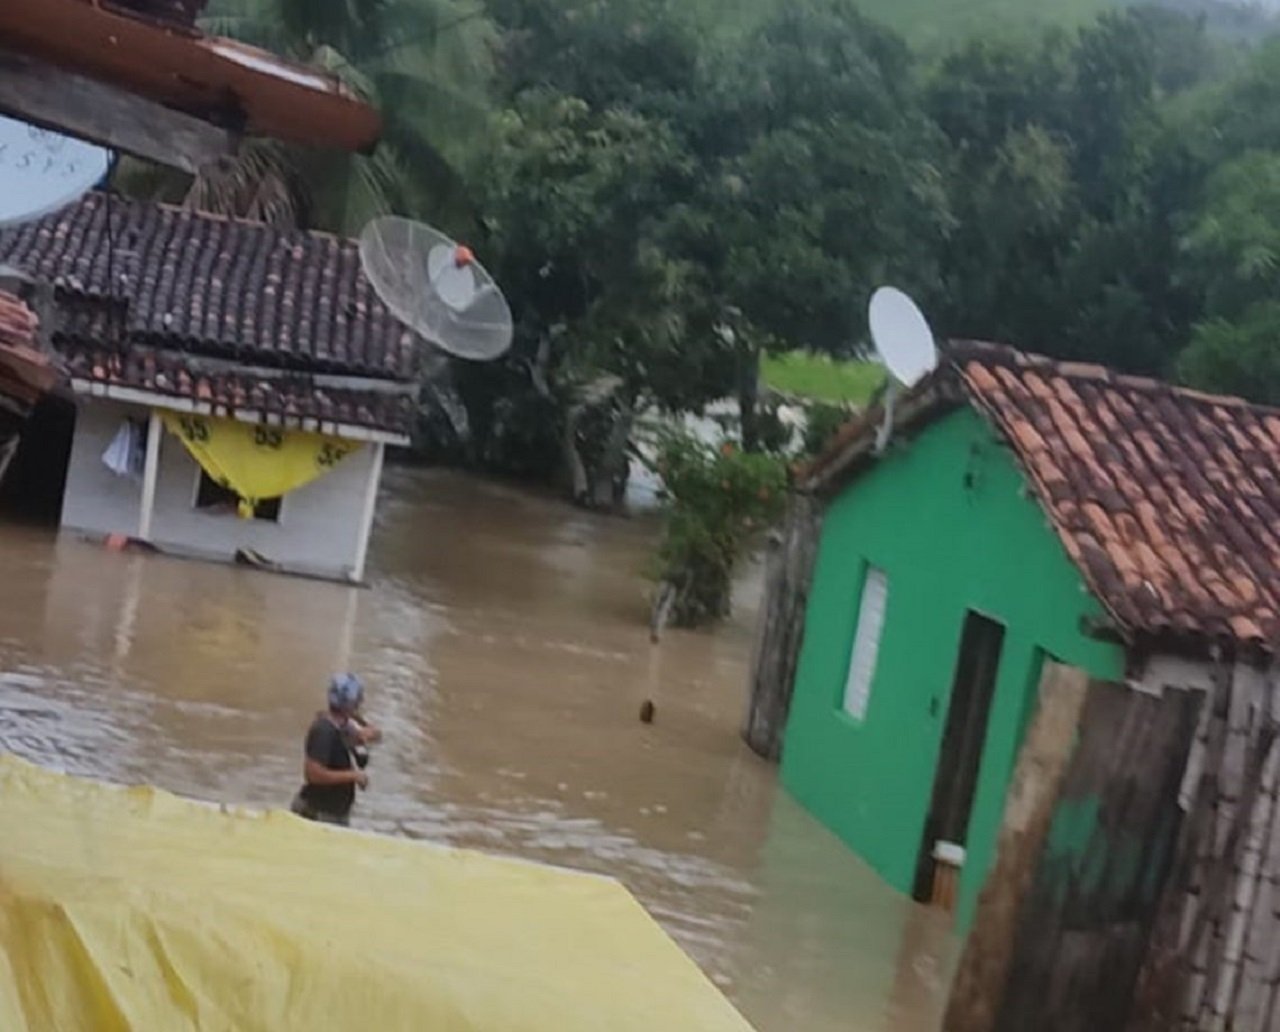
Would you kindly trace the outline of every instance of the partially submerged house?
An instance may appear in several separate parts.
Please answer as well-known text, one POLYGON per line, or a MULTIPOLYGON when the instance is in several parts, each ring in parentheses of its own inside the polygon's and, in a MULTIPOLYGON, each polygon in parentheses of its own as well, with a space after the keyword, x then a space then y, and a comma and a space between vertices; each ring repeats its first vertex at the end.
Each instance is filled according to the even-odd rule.
MULTIPOLYGON (((953 344, 936 372, 897 401, 888 448, 878 449, 879 408, 847 427, 817 461, 797 472, 798 497, 820 515, 793 525, 797 536, 818 534, 810 578, 776 562, 753 691, 752 713, 789 708, 782 748, 782 782, 798 799, 897 888, 931 900, 947 867, 960 866, 959 915, 966 922, 989 867, 1015 757, 1035 705, 1041 666, 1051 658, 1108 681, 1127 680, 1140 690, 1209 687, 1215 665, 1261 663, 1280 631, 1280 414, 1231 398, 1218 398, 1089 365, 1059 362, 990 345, 953 344), (777 616, 790 607, 803 622, 803 635, 777 616)), ((781 551, 804 556, 805 548, 790 540, 781 551)))
POLYGON ((355 243, 324 234, 281 230, 261 224, 95 194, 61 212, 0 234, 0 259, 55 291, 50 340, 77 402, 61 520, 66 529, 104 538, 141 540, 173 553, 227 560, 238 557, 281 569, 349 580, 362 579, 385 446, 407 443, 415 392, 413 335, 379 302, 362 273, 355 243))

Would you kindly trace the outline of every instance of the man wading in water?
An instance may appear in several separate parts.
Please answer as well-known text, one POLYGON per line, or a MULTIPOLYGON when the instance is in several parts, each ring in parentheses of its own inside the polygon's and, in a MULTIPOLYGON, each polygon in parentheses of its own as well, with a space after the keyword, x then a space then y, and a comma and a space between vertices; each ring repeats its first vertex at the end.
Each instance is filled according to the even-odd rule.
POLYGON ((367 745, 380 740, 381 732, 358 716, 363 697, 363 686, 353 674, 339 674, 332 679, 328 692, 328 710, 317 715, 308 732, 305 744, 304 785, 295 797, 291 809, 297 814, 311 820, 342 825, 348 825, 357 786, 364 790, 368 784, 368 776, 363 769, 368 761, 367 745))

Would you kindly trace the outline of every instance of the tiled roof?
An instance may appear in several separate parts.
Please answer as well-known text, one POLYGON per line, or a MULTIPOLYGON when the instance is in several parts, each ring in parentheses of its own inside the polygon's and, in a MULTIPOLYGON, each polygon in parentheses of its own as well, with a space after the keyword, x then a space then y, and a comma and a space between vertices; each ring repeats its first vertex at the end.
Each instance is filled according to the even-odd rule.
MULTIPOLYGON (((928 397, 932 414, 965 400, 984 415, 1007 442, 1072 561, 1123 632, 1162 638, 1233 641, 1274 650, 1280 647, 1280 412, 1232 398, 1210 396, 1154 380, 1118 374, 1097 366, 1055 361, 992 345, 951 344, 941 370, 898 402, 909 414, 912 399, 928 397)), ((870 413, 840 437, 834 448, 800 476, 810 487, 839 476, 873 432, 879 414, 870 413)))
MULTIPOLYGON (((0 260, 76 296, 127 303, 123 320, 124 343, 142 344, 234 359, 245 363, 405 380, 413 378, 414 337, 379 301, 361 272, 356 243, 325 234, 280 230, 266 225, 94 193, 58 213, 0 233, 0 260)), ((90 325, 88 334, 101 344, 101 328, 90 325)))
POLYGON ((249 412, 259 421, 279 421, 309 429, 326 430, 336 425, 382 431, 408 436, 415 412, 411 397, 403 393, 317 386, 311 378, 285 374, 266 378, 243 369, 201 369, 192 358, 167 351, 136 347, 123 352, 91 347, 71 346, 64 351, 66 370, 72 382, 131 388, 157 395, 185 399, 210 408, 211 413, 229 416, 249 412))

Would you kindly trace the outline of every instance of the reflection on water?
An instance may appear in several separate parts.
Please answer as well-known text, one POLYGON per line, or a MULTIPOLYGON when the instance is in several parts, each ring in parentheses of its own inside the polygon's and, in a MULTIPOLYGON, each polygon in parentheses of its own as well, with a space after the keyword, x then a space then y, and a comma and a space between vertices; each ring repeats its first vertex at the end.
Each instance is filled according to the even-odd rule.
POLYGON ((670 632, 656 648, 648 643, 643 566, 654 528, 647 522, 594 517, 509 488, 443 473, 394 471, 387 477, 375 539, 371 591, 155 557, 117 554, 29 529, 0 527, 0 746, 75 773, 157 785, 200 798, 285 806, 299 780, 301 738, 333 669, 357 669, 371 685, 370 713, 389 731, 372 764, 373 785, 359 802, 358 825, 606 873, 621 878, 761 1030, 832 1028, 903 1032, 935 1028, 953 950, 941 920, 889 893, 867 869, 775 787, 775 770, 743 748, 737 735, 758 580, 741 585, 738 617, 712 635, 670 632), (656 703, 656 721, 645 726, 636 715, 646 697, 656 703))

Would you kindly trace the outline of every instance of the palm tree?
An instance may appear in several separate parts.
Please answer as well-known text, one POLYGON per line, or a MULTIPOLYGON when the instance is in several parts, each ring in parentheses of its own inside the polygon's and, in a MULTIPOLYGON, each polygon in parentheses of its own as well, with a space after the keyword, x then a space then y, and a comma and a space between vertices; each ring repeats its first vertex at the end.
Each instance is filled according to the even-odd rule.
POLYGON ((126 192, 182 202, 196 209, 352 234, 374 215, 390 211, 429 216, 434 222, 456 225, 468 215, 465 175, 488 122, 488 88, 491 80, 496 29, 475 0, 212 0, 204 24, 210 30, 332 72, 379 107, 384 119, 383 140, 371 156, 308 151, 269 140, 247 139, 235 156, 216 163, 191 180, 177 181, 172 174, 132 163, 123 167, 117 182, 126 192))

